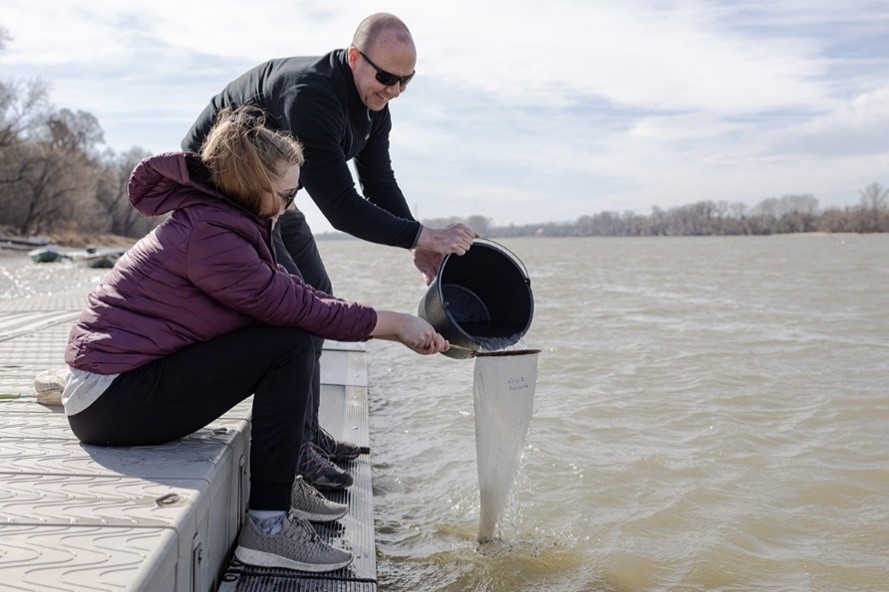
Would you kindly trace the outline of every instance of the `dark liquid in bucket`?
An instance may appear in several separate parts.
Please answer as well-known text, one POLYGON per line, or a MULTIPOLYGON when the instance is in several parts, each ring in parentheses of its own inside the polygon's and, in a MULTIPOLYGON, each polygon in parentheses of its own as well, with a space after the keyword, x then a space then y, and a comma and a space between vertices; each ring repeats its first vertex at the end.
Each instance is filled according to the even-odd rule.
POLYGON ((521 338, 521 334, 515 333, 514 328, 506 327, 492 320, 492 316, 484 302, 472 291, 462 286, 454 285, 445 285, 442 289, 448 311, 456 324, 479 345, 481 349, 491 351, 505 348, 515 343, 521 338))
POLYGON ((471 323, 490 323, 491 315, 483 301, 472 291, 462 286, 454 285, 443 285, 442 290, 445 301, 445 305, 453 318, 462 328, 471 323))
POLYGON ((514 256, 492 242, 477 240, 464 256, 448 255, 440 267, 437 276, 428 289, 418 308, 418 316, 430 322, 435 329, 456 346, 452 353, 445 352, 449 357, 464 358, 480 348, 489 351, 507 348, 518 342, 528 329, 533 313, 533 299, 527 272, 514 256))

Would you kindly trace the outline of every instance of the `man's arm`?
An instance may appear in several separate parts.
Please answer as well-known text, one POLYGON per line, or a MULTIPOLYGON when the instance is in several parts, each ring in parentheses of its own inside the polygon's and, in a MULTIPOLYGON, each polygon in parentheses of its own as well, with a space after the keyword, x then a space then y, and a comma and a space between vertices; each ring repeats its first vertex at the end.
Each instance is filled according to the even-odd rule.
POLYGON ((388 109, 374 115, 369 135, 364 146, 355 156, 355 167, 363 194, 371 202, 398 217, 409 219, 414 219, 406 200, 396 180, 391 161, 389 136, 391 129, 391 121, 388 109))
POLYGON ((382 200, 379 204, 364 198, 357 190, 347 163, 348 155, 343 145, 355 141, 365 142, 363 138, 352 139, 352 131, 342 111, 343 107, 332 93, 307 89, 297 95, 285 111, 291 115, 287 124, 294 136, 303 144, 306 161, 301 170, 301 181, 325 217, 336 229, 371 242, 410 249, 415 246, 422 226, 413 219, 397 186, 390 166, 376 172, 378 179, 390 178, 387 184, 397 190, 394 199, 387 200, 378 190, 374 191, 376 197, 382 200))

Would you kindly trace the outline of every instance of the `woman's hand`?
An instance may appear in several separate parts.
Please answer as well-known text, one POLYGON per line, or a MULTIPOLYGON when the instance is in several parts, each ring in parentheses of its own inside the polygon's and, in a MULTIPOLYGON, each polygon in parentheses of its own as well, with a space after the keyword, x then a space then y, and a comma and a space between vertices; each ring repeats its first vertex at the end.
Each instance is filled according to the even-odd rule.
POLYGON ((447 350, 449 346, 448 341, 438 333, 428 322, 415 316, 391 311, 377 311, 377 324, 371 335, 378 338, 398 341, 417 353, 429 355, 447 350))

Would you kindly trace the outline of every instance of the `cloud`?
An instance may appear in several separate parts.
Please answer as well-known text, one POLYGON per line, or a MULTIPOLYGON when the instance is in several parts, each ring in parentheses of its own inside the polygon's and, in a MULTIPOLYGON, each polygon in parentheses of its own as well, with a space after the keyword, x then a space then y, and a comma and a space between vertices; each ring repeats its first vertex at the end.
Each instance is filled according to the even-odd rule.
MULTIPOLYGON (((885 175, 889 116, 889 6, 881 0, 676 0, 581 1, 575 0, 421 3, 391 0, 373 7, 401 15, 411 28, 419 49, 418 74, 405 96, 393 103, 393 155, 397 177, 422 217, 483 214, 500 223, 571 219, 604 210, 648 212, 652 204, 667 208, 704 199, 753 202, 784 193, 814 193, 820 200, 847 199, 855 203, 858 188, 885 175)), ((345 45, 369 8, 363 1, 270 0, 259 6, 235 1, 123 3, 116 0, 56 0, 52 11, 36 9, 31 0, 6 0, 0 22, 14 38, 0 54, 0 65, 7 76, 41 77, 51 83, 51 99, 61 106, 89 111, 98 117, 109 145, 121 151, 135 144, 153 151, 176 149, 182 135, 205 104, 227 82, 258 62, 278 56, 316 54, 345 45)), ((318 213, 312 226, 328 227, 318 213)))
POLYGON ((823 156, 847 156, 864 155, 882 152, 889 152, 889 86, 855 96, 832 111, 775 134, 770 147, 777 152, 792 154, 811 154, 823 156))
MULTIPOLYGON (((419 26, 429 29, 423 44, 429 44, 436 75, 447 76, 457 87, 472 88, 503 101, 558 106, 598 99, 618 105, 661 110, 703 109, 733 113, 802 106, 829 100, 814 79, 824 74, 827 64, 817 56, 817 44, 804 39, 761 36, 753 39, 743 32, 730 28, 704 3, 687 2, 674 4, 576 2, 554 1, 542 9, 538 4, 518 3, 507 6, 489 2, 470 10, 475 18, 463 19, 459 25, 448 21, 448 15, 435 16, 434 24, 422 21, 419 26)), ((459 9, 450 14, 464 15, 459 9)))

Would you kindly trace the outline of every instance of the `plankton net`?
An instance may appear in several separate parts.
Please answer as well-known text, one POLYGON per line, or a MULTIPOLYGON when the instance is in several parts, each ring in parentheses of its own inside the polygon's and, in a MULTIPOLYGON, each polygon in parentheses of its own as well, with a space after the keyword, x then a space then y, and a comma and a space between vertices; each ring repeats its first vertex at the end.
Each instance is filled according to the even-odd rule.
POLYGON ((474 404, 477 460, 480 500, 480 510, 478 540, 484 542, 491 540, 498 521, 507 503, 517 471, 533 410, 533 400, 537 376, 537 361, 539 350, 517 350, 482 353, 476 354, 474 373, 474 404))

